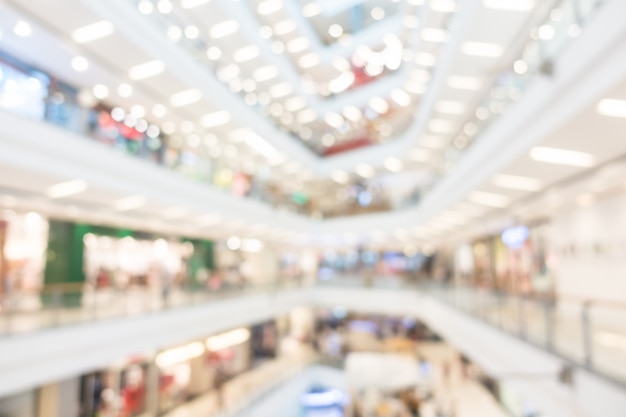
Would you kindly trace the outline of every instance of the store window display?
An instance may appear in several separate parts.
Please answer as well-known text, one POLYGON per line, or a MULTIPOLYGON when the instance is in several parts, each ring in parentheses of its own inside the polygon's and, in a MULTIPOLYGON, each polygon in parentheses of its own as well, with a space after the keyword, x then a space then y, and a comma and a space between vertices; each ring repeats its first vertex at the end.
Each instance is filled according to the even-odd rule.
POLYGON ((129 236, 121 238, 106 236, 99 236, 88 232, 83 238, 84 246, 84 265, 87 282, 97 288, 125 288, 133 286, 140 286, 156 289, 160 289, 165 292, 182 285, 186 275, 186 263, 193 253, 193 244, 189 242, 168 241, 163 239, 150 240, 136 239, 129 236))
POLYGON ((131 115, 126 115, 121 108, 112 109, 101 104, 89 112, 89 126, 92 136, 98 141, 114 148, 119 149, 126 153, 140 157, 158 163, 162 162, 164 145, 166 145, 166 139, 162 135, 159 128, 155 126, 149 125, 144 121, 138 121, 131 115))
POLYGON ((17 115, 37 120, 43 120, 45 116, 45 99, 48 94, 48 86, 51 80, 42 73, 22 64, 6 55, 0 53, 0 109, 6 110, 17 115))
POLYGON ((40 215, 34 212, 19 214, 12 211, 5 211, 0 220, 0 249, 2 253, 0 260, 0 266, 2 285, 0 294, 11 295, 12 308, 22 310, 35 309, 40 308, 39 293, 43 286, 43 277, 46 258, 46 251, 48 236, 48 221, 40 215))
POLYGON ((80 380, 80 417, 137 417, 146 412, 146 395, 148 364, 147 359, 143 357, 137 357, 109 369, 95 372, 82 376, 80 380))

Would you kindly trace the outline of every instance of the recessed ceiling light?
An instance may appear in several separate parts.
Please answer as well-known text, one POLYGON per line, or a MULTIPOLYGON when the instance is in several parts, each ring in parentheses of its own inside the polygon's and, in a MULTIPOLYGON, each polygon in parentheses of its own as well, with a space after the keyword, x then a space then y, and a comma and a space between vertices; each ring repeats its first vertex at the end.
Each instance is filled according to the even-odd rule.
POLYGON ((355 171, 357 174, 364 178, 372 178, 375 174, 375 169, 370 165, 365 163, 361 163, 356 166, 355 171))
POLYGON ((438 112, 447 114, 458 115, 464 114, 466 110, 466 106, 463 102, 454 101, 440 100, 435 104, 435 108, 438 112))
POLYGON ((510 199, 508 197, 498 194, 479 191, 475 191, 469 194, 468 200, 473 203, 485 206, 499 208, 503 208, 507 207, 510 203, 510 199))
POLYGON ((320 4, 315 1, 314 1, 302 7, 302 12, 303 16, 308 17, 308 18, 313 17, 321 13, 322 10, 320 4))
POLYGON ((337 57, 332 61, 332 65, 337 71, 344 72, 348 71, 352 68, 351 67, 350 61, 343 57, 337 57))
POLYGON ((209 2, 211 0, 181 0, 181 7, 185 9, 190 9, 198 7, 209 2))
POLYGON ((194 25, 187 25, 184 29, 184 33, 186 38, 192 40, 196 39, 200 36, 200 31, 198 27, 194 25))
POLYGON ((431 9, 435 11, 447 13, 455 12, 456 10, 456 1, 454 0, 431 0, 430 3, 431 9))
POLYGON ((397 104, 402 107, 408 107, 411 103, 411 97, 406 91, 402 89, 397 88, 393 90, 392 91, 390 95, 392 100, 397 104))
POLYGON ((430 67, 435 65, 437 61, 437 59, 435 55, 431 53, 423 52, 421 53, 417 53, 415 56, 414 62, 418 65, 430 67))
POLYGON ((446 42, 448 39, 448 32, 445 30, 437 28, 426 28, 421 31, 421 35, 422 39, 429 42, 433 42, 437 43, 446 42))
POLYGON ((317 119, 318 115, 316 111, 312 109, 306 109, 302 110, 298 113, 297 118, 298 122, 302 124, 306 124, 314 121, 317 119))
POLYGON ((175 94, 170 97, 170 104, 174 107, 181 107, 189 105, 197 102, 201 100, 203 96, 202 92, 198 89, 188 89, 175 94))
POLYGON ((466 42, 462 44, 461 49, 464 54, 469 55, 480 57, 498 57, 502 56, 503 52, 503 48, 500 44, 481 42, 466 42))
POLYGON ((601 115, 611 117, 626 118, 626 100, 614 99, 603 99, 598 103, 596 107, 596 111, 601 115))
POLYGON ((328 30, 329 35, 334 38, 338 38, 342 36, 344 32, 344 30, 342 26, 338 24, 331 24, 328 30))
POLYGON ((344 125, 345 121, 343 117, 339 114, 335 112, 330 112, 325 115, 324 119, 325 121, 328 125, 337 129, 341 128, 344 125))
POLYGON ((32 35, 32 28, 30 24, 25 21, 21 20, 19 20, 14 26, 13 30, 14 34, 20 37, 28 37, 32 35))
POLYGON ((77 179, 56 184, 51 186, 47 188, 45 193, 49 198, 53 199, 57 199, 66 197, 74 195, 85 191, 88 187, 87 182, 83 180, 77 179))
POLYGON ((272 14, 280 10, 283 6, 282 0, 265 0, 259 3, 257 7, 257 11, 259 14, 264 16, 272 14))
POLYGON ((253 74, 253 78, 258 82, 262 82, 270 80, 274 78, 278 75, 278 69, 272 65, 261 67, 255 70, 253 74))
POLYGON ((172 12, 173 8, 173 4, 168 0, 159 0, 157 3, 157 8, 160 13, 164 14, 168 14, 172 12))
POLYGON ((310 53, 306 54, 299 58, 298 63, 299 66, 304 69, 309 69, 319 65, 320 61, 320 55, 314 52, 310 53))
POLYGON ((135 118, 139 119, 145 116, 145 109, 143 106, 139 105, 133 105, 131 108, 130 114, 135 118))
POLYGON ((239 49, 234 52, 233 57, 234 61, 238 63, 242 63, 253 59, 259 56, 260 52, 260 48, 255 45, 250 45, 239 49))
POLYGON ((152 113, 155 117, 160 118, 164 117, 167 113, 167 109, 164 105, 160 104, 155 104, 152 109, 152 113))
POLYGON ((543 187, 543 182, 538 179, 520 176, 507 175, 503 174, 498 174, 493 177, 492 182, 495 185, 502 188, 506 188, 525 191, 540 191, 543 187))
POLYGON ((173 220, 179 218, 187 216, 189 212, 185 207, 179 206, 174 206, 164 210, 162 218, 168 220, 173 220))
POLYGON ((360 109, 353 105, 349 105, 344 108, 342 112, 345 118, 354 123, 358 122, 362 119, 363 115, 360 109))
POLYGON ((392 172, 398 172, 402 170, 403 168, 403 164, 401 160, 397 158, 393 157, 389 157, 385 159, 384 164, 385 168, 392 172))
POLYGON ((141 0, 138 4, 138 9, 140 13, 145 14, 147 15, 152 13, 154 9, 154 6, 150 0, 141 0))
POLYGON ((431 152, 427 150, 423 149, 416 148, 409 150, 409 158, 414 161, 419 162, 428 162, 431 160, 432 156, 431 152))
POLYGON ((211 128, 223 125, 227 123, 231 120, 231 116, 229 111, 223 110, 221 111, 217 111, 212 113, 206 114, 202 117, 201 122, 202 126, 206 128, 211 128))
POLYGON ((135 195, 127 197, 116 200, 113 204, 115 211, 128 211, 140 208, 147 204, 147 200, 144 196, 140 195, 135 195))
POLYGON ((438 119, 434 119, 429 122, 428 127, 433 133, 448 134, 452 133, 454 128, 454 124, 450 121, 438 119))
POLYGON ((299 97, 293 97, 285 101, 284 106, 285 109, 291 112, 295 112, 302 109, 302 108, 306 107, 306 101, 303 97, 297 96, 299 97))
POLYGON ((332 146, 336 143, 336 139, 334 135, 329 133, 327 133, 323 135, 321 139, 321 142, 324 147, 328 148, 332 146))
POLYGON ((348 183, 350 178, 349 174, 344 171, 340 170, 336 170, 332 172, 331 176, 332 180, 340 184, 344 184, 348 183))
POLYGON ((76 71, 79 72, 83 72, 87 70, 89 66, 89 62, 86 58, 81 56, 77 56, 72 59, 71 64, 72 68, 76 71))
POLYGON ((282 36, 292 32, 296 29, 296 25, 294 21, 290 19, 286 19, 275 24, 274 27, 273 32, 278 36, 282 36))
POLYGON ((346 90, 352 86, 356 78, 354 72, 348 71, 350 72, 345 72, 341 74, 337 77, 330 81, 328 85, 328 88, 332 93, 337 94, 342 92, 346 90))
POLYGON ((113 23, 107 20, 103 20, 78 28, 72 32, 72 38, 76 43, 80 44, 84 44, 99 39, 103 38, 110 35, 114 32, 114 27, 113 23))
POLYGON ((149 78, 157 75, 163 72, 165 68, 164 62, 157 60, 153 60, 148 62, 131 67, 129 71, 129 77, 133 80, 141 80, 149 78))
POLYGON ((425 83, 417 81, 418 80, 410 80, 405 83, 404 88, 407 92, 414 94, 422 94, 426 91, 426 87, 427 87, 425 83))
POLYGON ((124 83, 123 83, 118 86, 117 91, 118 95, 123 98, 127 98, 131 96, 133 92, 133 88, 130 84, 124 83))
POLYGON ((533 147, 530 152, 530 157, 536 161, 564 165, 579 167, 592 167, 595 163, 595 157, 589 153, 556 148, 544 147, 533 147))
POLYGON ((450 76, 447 81, 448 86, 452 88, 473 91, 479 90, 482 86, 482 80, 478 78, 474 77, 462 76, 450 76))
POLYGON ((283 83, 276 84, 269 88, 268 93, 274 98, 281 98, 286 96, 290 94, 293 90, 293 89, 290 83, 285 82, 283 83))
POLYGON ((380 97, 376 96, 374 96, 369 100, 368 105, 375 111, 380 114, 385 114, 389 109, 389 105, 386 100, 380 97))
POLYGON ((270 161, 270 163, 275 163, 280 157, 280 155, 276 148, 259 135, 253 132, 251 132, 245 136, 245 143, 250 147, 270 161))
POLYGON ((381 7, 374 7, 371 11, 370 15, 371 15, 374 20, 382 20, 385 16, 385 10, 381 7))
POLYGON ((533 9, 535 5, 535 0, 483 0, 484 6, 488 8, 497 10, 516 11, 528 11, 533 9))
POLYGON ((310 44, 310 41, 305 37, 298 37, 293 39, 287 43, 287 50, 291 53, 296 53, 301 52, 308 48, 310 44))
POLYGON ((92 92, 95 98, 102 100, 108 97, 109 93, 109 88, 105 85, 101 84, 97 84, 92 88, 92 92))
POLYGON ((213 213, 210 213, 205 215, 198 218, 198 222, 204 227, 211 226, 218 224, 222 221, 222 217, 218 215, 213 213))
POLYGON ((431 135, 426 135, 421 137, 420 141, 420 145, 432 149, 441 149, 445 147, 447 143, 445 138, 439 136, 431 135))
POLYGON ((239 25, 237 21, 230 19, 232 20, 227 20, 217 24, 212 27, 209 32, 210 36, 214 39, 219 39, 231 35, 235 33, 239 30, 239 25))

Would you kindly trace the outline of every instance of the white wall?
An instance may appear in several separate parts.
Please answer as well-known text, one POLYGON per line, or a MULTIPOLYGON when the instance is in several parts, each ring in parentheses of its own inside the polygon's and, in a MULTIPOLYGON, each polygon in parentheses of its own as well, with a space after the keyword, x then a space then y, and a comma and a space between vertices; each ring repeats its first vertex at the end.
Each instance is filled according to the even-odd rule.
POLYGON ((551 220, 547 239, 551 252, 556 254, 556 287, 558 294, 596 299, 626 301, 626 197, 623 196, 600 202, 589 207, 579 208, 560 214, 551 220))

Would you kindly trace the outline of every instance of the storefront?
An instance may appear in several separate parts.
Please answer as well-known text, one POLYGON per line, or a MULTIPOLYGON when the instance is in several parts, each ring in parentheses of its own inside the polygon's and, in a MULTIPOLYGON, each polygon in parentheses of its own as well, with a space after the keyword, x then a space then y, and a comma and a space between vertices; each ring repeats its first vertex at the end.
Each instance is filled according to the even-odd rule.
POLYGON ((84 248, 84 269, 87 282, 98 288, 104 288, 108 287, 123 288, 131 286, 140 286, 156 288, 180 286, 186 280, 186 270, 187 262, 193 253, 194 247, 192 243, 161 239, 152 240, 135 238, 128 236, 122 238, 88 233, 83 236, 84 248))
POLYGON ((38 295, 43 285, 43 277, 46 258, 45 256, 48 237, 48 221, 40 215, 34 212, 24 213, 17 213, 7 210, 0 214, 0 267, 2 284, 0 294, 6 294, 11 296, 12 308, 17 309, 37 309, 40 305, 38 295))
POLYGON ((80 380, 80 417, 138 417, 147 412, 147 397, 148 373, 150 358, 139 355, 105 370, 96 371, 82 376, 80 380))
POLYGON ((103 105, 99 106, 89 113, 89 128, 93 137, 100 142, 129 154, 160 164, 163 160, 163 151, 167 144, 167 140, 162 134, 159 128, 149 124, 144 120, 138 119, 131 114, 127 114, 120 108, 112 109, 103 105))
POLYGON ((221 386, 227 381, 250 368, 250 342, 251 334, 249 329, 241 328, 206 338, 204 342, 196 341, 160 352, 156 357, 155 361, 158 369, 158 411, 161 415, 197 397, 221 386))
POLYGON ((50 79, 42 73, 4 54, 0 53, 0 108, 17 115, 37 120, 43 120, 46 112, 46 101, 50 79))

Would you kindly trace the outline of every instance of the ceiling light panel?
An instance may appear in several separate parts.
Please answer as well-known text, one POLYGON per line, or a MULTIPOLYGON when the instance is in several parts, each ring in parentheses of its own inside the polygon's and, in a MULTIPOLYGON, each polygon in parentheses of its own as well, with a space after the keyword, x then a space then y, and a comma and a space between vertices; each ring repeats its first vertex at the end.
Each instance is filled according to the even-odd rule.
POLYGON ((140 208, 147 204, 147 200, 144 196, 140 195, 131 196, 119 199, 114 202, 113 205, 116 211, 128 211, 140 208))
POLYGON ((476 91, 481 89, 482 85, 482 80, 478 78, 474 77, 462 76, 458 76, 450 76, 447 81, 448 86, 452 88, 471 91, 476 91))
POLYGON ((626 100, 614 99, 603 99, 596 105, 596 110, 599 114, 604 116, 622 118, 626 118, 626 100))
POLYGON ((306 106, 307 102, 306 101, 303 97, 293 97, 285 101, 284 106, 286 110, 291 112, 295 112, 302 109, 306 106))
POLYGON ((541 190, 543 187, 543 183, 541 180, 534 178, 519 176, 508 175, 502 174, 495 175, 492 180, 492 183, 496 186, 503 188, 518 190, 523 191, 528 191, 535 192, 541 190))
POLYGON ((479 191, 475 191, 469 194, 468 200, 473 203, 485 206, 497 208, 503 208, 507 207, 510 203, 510 199, 508 197, 498 194, 479 191))
POLYGON ((445 30, 437 28, 426 28, 422 30, 421 35, 422 39, 429 42, 440 43, 446 42, 448 39, 448 32, 445 30))
POLYGON ((212 0, 181 0, 181 7, 185 9, 192 9, 208 3, 212 0))
POLYGON ((277 23, 274 25, 273 30, 274 34, 278 36, 282 36, 292 32, 296 29, 296 25, 294 21, 290 19, 288 19, 277 23))
POLYGON ((291 85, 287 82, 283 82, 275 85, 269 88, 269 94, 274 98, 281 98, 286 96, 292 93, 293 89, 291 85))
POLYGON ((355 172, 359 175, 364 178, 372 178, 375 174, 375 170, 371 165, 364 163, 359 163, 355 169, 355 172))
POLYGON ((131 79, 136 81, 146 79, 160 74, 164 71, 165 67, 164 62, 157 60, 153 60, 148 62, 131 67, 129 71, 129 76, 131 79))
POLYGON ((49 198, 53 199, 57 199, 66 197, 78 194, 86 191, 88 187, 87 182, 83 180, 77 179, 56 184, 51 186, 46 189, 45 193, 49 198))
POLYGON ((321 60, 319 54, 312 52, 307 54, 306 54, 299 58, 298 63, 299 66, 303 69, 309 69, 319 65, 321 60))
POLYGON ((496 10, 513 11, 523 12, 532 10, 535 6, 535 0, 483 0, 483 5, 487 8, 496 10))
POLYGON ((502 56, 504 50, 502 46, 498 44, 481 42, 466 42, 462 44, 461 49, 464 54, 473 56, 482 57, 491 57, 493 58, 502 56))
POLYGON ((249 61, 259 56, 260 54, 260 48, 255 45, 250 45, 239 49, 234 52, 233 56, 233 60, 238 63, 241 63, 249 61))
POLYGON ((212 27, 209 32, 210 36, 214 39, 220 39, 233 34, 239 30, 239 25, 237 21, 230 19, 232 20, 227 20, 217 24, 212 27))
POLYGON ((588 153, 584 152, 563 149, 546 147, 536 147, 531 149, 530 156, 533 160, 541 162, 578 167, 590 167, 595 164, 595 160, 594 156, 588 153))
POLYGON ((113 23, 107 20, 103 20, 78 28, 72 32, 72 38, 75 42, 79 44, 83 44, 91 42, 105 37, 111 35, 114 31, 114 27, 113 23))
POLYGON ((403 162, 399 159, 394 157, 389 157, 385 159, 384 164, 385 168, 392 172, 398 172, 402 170, 404 165, 403 166, 403 162))
POLYGON ((202 92, 198 89, 191 89, 182 91, 171 96, 170 100, 170 104, 174 107, 181 107, 196 103, 201 100, 203 96, 202 92))
POLYGON ((431 0, 430 5, 431 9, 435 11, 447 13, 455 12, 457 8, 456 0, 431 0))
POLYGON ((223 110, 204 115, 201 120, 201 125, 206 128, 211 128, 221 126, 227 124, 231 119, 231 114, 227 111, 223 110))
POLYGON ((456 115, 460 115, 465 113, 466 109, 466 105, 462 102, 441 100, 435 104, 435 108, 438 112, 447 114, 456 115))
POLYGON ((310 45, 310 41, 305 37, 298 37, 294 39, 293 39, 287 43, 287 51, 291 53, 296 53, 301 52, 307 49, 310 45))
POLYGON ((263 0, 258 4, 257 8, 257 12, 261 15, 266 16, 278 12, 283 6, 282 0, 263 0))
POLYGON ((278 76, 278 69, 274 66, 270 65, 268 66, 261 67, 254 71, 253 78, 258 82, 262 82, 270 80, 278 76))

